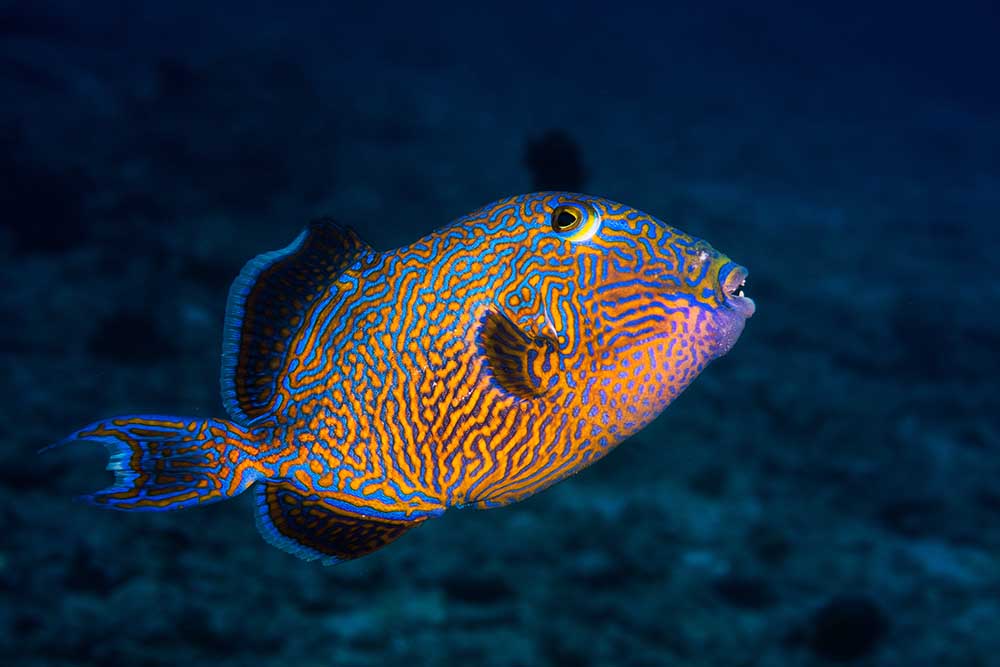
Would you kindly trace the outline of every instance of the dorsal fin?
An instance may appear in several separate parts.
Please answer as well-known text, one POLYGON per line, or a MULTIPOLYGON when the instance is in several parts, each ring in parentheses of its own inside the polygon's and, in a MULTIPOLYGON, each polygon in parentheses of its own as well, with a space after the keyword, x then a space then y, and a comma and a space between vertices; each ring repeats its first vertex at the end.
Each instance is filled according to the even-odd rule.
POLYGON ((340 226, 330 218, 315 219, 287 248, 260 255, 247 263, 230 289, 224 331, 222 375, 222 397, 226 410, 234 420, 245 425, 270 412, 284 360, 289 351, 289 343, 304 324, 306 312, 315 301, 324 295, 340 274, 367 253, 374 252, 352 229, 340 226))

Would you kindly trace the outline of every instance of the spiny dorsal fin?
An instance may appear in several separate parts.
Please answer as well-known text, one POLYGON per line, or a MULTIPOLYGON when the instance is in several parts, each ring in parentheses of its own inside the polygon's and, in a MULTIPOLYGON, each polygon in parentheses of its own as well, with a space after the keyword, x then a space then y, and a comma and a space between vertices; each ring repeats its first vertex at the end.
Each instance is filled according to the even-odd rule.
POLYGON ((349 267, 365 254, 374 252, 352 229, 340 226, 330 218, 315 220, 286 248, 260 255, 247 263, 230 289, 224 331, 222 378, 222 397, 226 410, 235 421, 246 424, 270 412, 279 380, 277 376, 289 351, 290 343, 304 324, 306 313, 311 305, 328 291, 330 285, 349 267))
POLYGON ((496 310, 490 310, 482 317, 478 337, 480 352, 486 357, 490 373, 498 385, 506 391, 524 399, 541 397, 548 394, 554 373, 558 372, 558 352, 555 341, 543 335, 531 335, 516 325, 504 314, 496 310))

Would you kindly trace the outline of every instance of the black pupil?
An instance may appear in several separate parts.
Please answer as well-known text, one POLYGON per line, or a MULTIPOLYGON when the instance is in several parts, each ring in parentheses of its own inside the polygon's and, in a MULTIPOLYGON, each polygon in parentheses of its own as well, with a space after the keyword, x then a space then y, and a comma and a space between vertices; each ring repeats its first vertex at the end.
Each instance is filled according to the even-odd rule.
POLYGON ((556 219, 556 228, 559 230, 565 230, 571 228, 576 224, 578 219, 577 215, 569 211, 560 211, 556 219))

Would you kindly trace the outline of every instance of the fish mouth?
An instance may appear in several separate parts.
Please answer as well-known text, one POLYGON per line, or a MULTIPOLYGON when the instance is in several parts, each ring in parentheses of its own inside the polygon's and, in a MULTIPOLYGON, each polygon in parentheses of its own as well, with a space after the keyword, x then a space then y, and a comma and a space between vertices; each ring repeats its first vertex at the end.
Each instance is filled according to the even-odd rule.
POLYGON ((724 294, 724 303, 745 318, 749 318, 755 313, 755 302, 746 295, 747 288, 748 270, 741 266, 734 265, 720 283, 724 294))

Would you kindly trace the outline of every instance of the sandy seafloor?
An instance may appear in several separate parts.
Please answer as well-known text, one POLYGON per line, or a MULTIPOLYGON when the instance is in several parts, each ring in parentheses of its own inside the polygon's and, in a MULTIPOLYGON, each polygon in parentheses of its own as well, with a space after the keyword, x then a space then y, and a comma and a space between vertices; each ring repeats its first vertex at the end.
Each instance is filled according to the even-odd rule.
MULTIPOLYGON (((770 4, 743 10, 680 3, 658 12, 605 3, 403 9, 389 4, 358 9, 221 4, 208 15, 193 2, 155 10, 130 4, 4 3, 0 3, 0 126, 3 130, 0 242, 0 662, 12 665, 407 665, 558 666, 1000 665, 1000 348, 998 250, 1000 108, 990 75, 989 10, 960 4, 941 12, 890 6, 804 10, 770 4), (582 156, 585 191, 630 203, 708 241, 749 268, 758 311, 730 355, 712 365, 660 419, 596 466, 521 504, 493 511, 453 511, 367 558, 331 568, 305 563, 266 544, 256 533, 250 496, 177 514, 110 514, 72 500, 109 482, 100 446, 36 456, 36 449, 99 417, 139 412, 223 417, 217 377, 227 285, 247 258, 286 244, 312 215, 332 213, 382 250, 407 242, 490 200, 535 188, 525 146, 550 128, 566 132, 582 156)), ((552 178, 575 179, 570 159, 552 178)))

